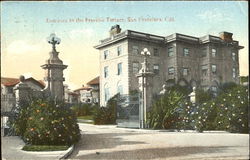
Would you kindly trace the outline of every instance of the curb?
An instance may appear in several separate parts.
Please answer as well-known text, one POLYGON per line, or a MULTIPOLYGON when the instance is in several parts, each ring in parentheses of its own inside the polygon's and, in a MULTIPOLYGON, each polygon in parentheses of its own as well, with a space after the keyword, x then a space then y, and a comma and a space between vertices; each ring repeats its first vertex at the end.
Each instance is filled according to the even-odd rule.
POLYGON ((66 152, 64 155, 59 158, 59 160, 63 159, 67 159, 72 153, 74 151, 75 145, 73 144, 66 152))

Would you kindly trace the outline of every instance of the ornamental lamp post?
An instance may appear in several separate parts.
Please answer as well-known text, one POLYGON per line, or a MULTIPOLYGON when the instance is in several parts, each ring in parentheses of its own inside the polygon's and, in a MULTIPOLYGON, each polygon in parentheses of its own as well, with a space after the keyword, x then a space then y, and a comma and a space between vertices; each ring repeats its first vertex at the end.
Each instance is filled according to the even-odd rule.
POLYGON ((147 85, 148 87, 147 81, 147 77, 153 75, 153 73, 149 71, 147 60, 147 59, 151 54, 148 50, 147 48, 144 48, 142 52, 141 50, 141 55, 145 56, 144 57, 144 62, 142 63, 142 67, 138 74, 136 75, 138 78, 140 83, 140 78, 141 80, 140 88, 141 90, 141 96, 142 102, 139 109, 140 115, 139 117, 140 121, 140 128, 147 128, 146 123, 146 119, 147 119, 146 115, 147 111, 147 85))
POLYGON ((56 37, 55 33, 52 33, 52 35, 51 33, 49 37, 47 37, 47 42, 53 45, 52 46, 53 51, 56 51, 56 43, 57 45, 60 44, 61 40, 60 38, 56 37))

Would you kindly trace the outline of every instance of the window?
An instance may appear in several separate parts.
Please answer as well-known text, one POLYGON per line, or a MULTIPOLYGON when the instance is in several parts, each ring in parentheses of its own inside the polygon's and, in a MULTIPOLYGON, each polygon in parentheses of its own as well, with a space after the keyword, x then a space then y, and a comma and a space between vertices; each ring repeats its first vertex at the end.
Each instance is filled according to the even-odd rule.
POLYGON ((209 65, 202 65, 201 67, 202 71, 202 75, 205 76, 207 76, 208 66, 209 65))
POLYGON ((122 71, 122 63, 118 63, 117 69, 118 67, 118 73, 116 74, 121 75, 122 71))
POLYGON ((107 50, 105 50, 104 53, 104 59, 107 59, 109 51, 107 50))
POLYGON ((236 59, 236 53, 234 52, 232 52, 232 60, 235 61, 236 59))
POLYGON ((123 94, 123 85, 122 87, 121 82, 118 82, 117 89, 117 93, 123 94))
POLYGON ((133 73, 138 73, 139 71, 139 63, 137 62, 133 62, 132 66, 133 68, 133 73))
POLYGON ((159 56, 159 52, 157 48, 154 48, 153 52, 154 56, 159 56))
POLYGON ((217 92, 217 87, 216 86, 212 86, 211 88, 212 92, 217 92))
POLYGON ((212 57, 216 57, 216 49, 213 48, 212 51, 212 57))
POLYGON ((132 53, 135 54, 139 54, 139 50, 138 46, 133 46, 132 49, 132 53))
POLYGON ((202 51, 202 57, 206 57, 207 55, 207 48, 203 48, 202 51))
POLYGON ((104 88, 104 94, 105 102, 107 102, 108 101, 110 96, 109 91, 109 89, 107 85, 105 85, 104 88))
POLYGON ((168 73, 169 75, 173 75, 175 71, 174 67, 170 67, 169 69, 168 67, 168 73))
POLYGON ((173 47, 169 47, 168 50, 168 57, 172 57, 174 54, 174 52, 173 47))
POLYGON ((183 51, 183 55, 185 56, 189 56, 189 49, 188 48, 184 48, 183 51))
POLYGON ((104 68, 104 78, 108 77, 108 66, 107 66, 105 67, 104 68))
POLYGON ((159 64, 154 64, 153 69, 153 70, 155 74, 159 74, 159 64))
POLYGON ((118 56, 122 54, 122 50, 121 46, 118 46, 117 49, 117 54, 118 56))
POLYGON ((232 74, 233 78, 236 78, 236 68, 232 68, 234 69, 232 70, 233 72, 233 76, 232 74))
POLYGON ((188 68, 183 68, 183 76, 187 76, 189 73, 189 72, 188 68))
POLYGON ((217 70, 217 66, 215 65, 211 65, 212 73, 214 73, 215 74, 217 70))

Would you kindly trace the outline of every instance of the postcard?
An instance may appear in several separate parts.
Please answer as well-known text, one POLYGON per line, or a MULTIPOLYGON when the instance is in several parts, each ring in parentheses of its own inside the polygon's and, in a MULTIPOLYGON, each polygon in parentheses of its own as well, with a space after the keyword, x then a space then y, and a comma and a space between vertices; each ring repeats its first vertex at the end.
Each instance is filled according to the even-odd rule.
POLYGON ((2 159, 80 159, 249 159, 249 118, 248 113, 249 99, 248 90, 249 86, 248 5, 248 1, 87 1, 26 1, 22 2, 14 1, 3 1, 1 5, 1 123, 2 159))

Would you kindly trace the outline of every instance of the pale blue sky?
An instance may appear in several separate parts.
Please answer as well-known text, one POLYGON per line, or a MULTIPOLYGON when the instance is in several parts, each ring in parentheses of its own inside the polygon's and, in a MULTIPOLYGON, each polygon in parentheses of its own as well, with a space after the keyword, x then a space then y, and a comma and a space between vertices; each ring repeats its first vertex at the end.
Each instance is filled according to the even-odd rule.
POLYGON ((36 66, 29 65, 17 71, 13 71, 15 66, 21 66, 25 58, 15 63, 10 63, 10 57, 15 57, 15 49, 21 52, 16 54, 28 58, 33 54, 28 52, 35 52, 39 48, 39 52, 45 52, 42 59, 40 54, 34 55, 32 58, 38 57, 44 61, 48 56, 49 47, 45 41, 51 32, 55 32, 62 39, 62 43, 59 47, 62 59, 66 57, 66 63, 72 66, 68 73, 66 79, 75 86, 79 86, 99 74, 98 66, 93 72, 89 73, 87 67, 92 65, 99 66, 98 61, 98 53, 93 47, 101 39, 107 38, 109 29, 112 25, 119 24, 123 30, 129 29, 164 36, 166 36, 176 32, 199 37, 207 34, 211 34, 217 36, 219 32, 226 31, 234 33, 233 38, 239 41, 246 48, 240 51, 242 64, 241 69, 241 75, 246 75, 248 71, 248 7, 247 2, 226 1, 216 2, 208 2, 204 1, 198 2, 190 2, 176 1, 168 2, 164 1, 152 2, 97 2, 1 2, 1 38, 2 44, 1 48, 2 52, 2 72, 4 76, 9 76, 16 77, 23 73, 29 72, 40 80, 43 75, 43 71, 39 68, 40 64, 36 66), (160 18, 171 17, 175 18, 173 22, 125 22, 120 23, 110 22, 89 23, 85 22, 81 23, 47 23, 45 19, 65 19, 86 18, 104 18, 108 17, 115 18, 124 18, 131 17, 135 18, 144 17, 144 18, 151 17, 160 18), (89 61, 91 61, 91 65, 76 65, 77 61, 71 59, 72 55, 76 58, 81 58, 83 63, 85 58, 89 61), (82 75, 87 75, 81 80, 76 80, 78 72, 82 75), (81 47, 85 47, 86 51, 85 53, 81 47))

